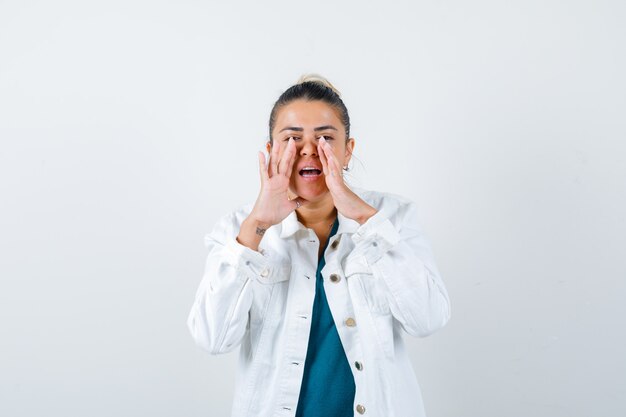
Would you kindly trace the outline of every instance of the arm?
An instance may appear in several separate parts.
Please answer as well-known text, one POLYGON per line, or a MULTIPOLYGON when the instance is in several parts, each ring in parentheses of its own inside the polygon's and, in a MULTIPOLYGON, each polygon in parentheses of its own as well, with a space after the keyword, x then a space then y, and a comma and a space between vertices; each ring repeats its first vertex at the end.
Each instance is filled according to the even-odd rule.
POLYGON ((330 191, 337 210, 347 217, 361 224, 352 238, 355 246, 346 263, 346 269, 354 268, 371 272, 374 280, 380 281, 374 287, 383 289, 383 294, 387 299, 392 314, 406 332, 417 337, 427 336, 445 325, 451 316, 448 295, 435 264, 428 242, 418 227, 417 207, 412 201, 404 201, 396 212, 393 224, 382 209, 377 212, 362 199, 344 183, 341 166, 328 143, 321 137, 318 147, 327 185, 330 191))
POLYGON ((268 168, 263 152, 259 152, 259 166, 261 181, 261 189, 254 206, 246 219, 239 224, 235 213, 225 216, 205 239, 205 243, 209 250, 202 281, 197 291, 194 304, 188 317, 188 327, 196 343, 213 354, 228 352, 240 344, 246 332, 251 307, 254 300, 252 281, 274 282, 283 278, 286 274, 278 263, 269 263, 269 257, 257 251, 265 231, 271 226, 279 223, 298 207, 309 202, 299 197, 290 201, 288 194, 289 182, 295 160, 296 148, 294 140, 290 138, 288 143, 281 151, 280 146, 273 146, 268 168))
MULTIPOLYGON (((230 351, 240 344, 244 336, 248 322, 248 314, 253 300, 252 281, 261 276, 267 276, 270 272, 267 258, 260 253, 242 244, 237 239, 235 235, 239 232, 235 214, 231 213, 220 220, 212 232, 205 236, 205 244, 209 251, 205 265, 204 274, 188 317, 187 324, 191 334, 197 345, 213 354, 225 353, 230 351)), ((243 221, 241 231, 245 231, 243 221)))
POLYGON ((444 326, 450 319, 450 304, 448 294, 435 264, 430 245, 418 226, 417 207, 412 201, 399 208, 396 227, 382 210, 377 213, 362 224, 352 238, 355 243, 355 248, 351 256, 360 267, 372 271, 372 279, 383 281, 376 287, 384 289, 393 316, 408 334, 418 337, 428 336, 444 326))

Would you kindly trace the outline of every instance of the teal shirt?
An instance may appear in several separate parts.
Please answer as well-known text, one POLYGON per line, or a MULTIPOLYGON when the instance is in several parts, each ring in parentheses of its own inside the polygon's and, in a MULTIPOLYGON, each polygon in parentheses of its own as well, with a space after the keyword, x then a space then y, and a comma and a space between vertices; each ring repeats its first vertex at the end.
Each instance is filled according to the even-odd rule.
POLYGON ((355 391, 355 384, 352 372, 339 337, 325 294, 321 272, 325 264, 324 254, 331 237, 336 234, 339 222, 337 217, 334 224, 319 261, 316 276, 316 290, 312 314, 311 326, 303 377, 296 414, 296 417, 350 417, 354 415, 353 406, 355 391))

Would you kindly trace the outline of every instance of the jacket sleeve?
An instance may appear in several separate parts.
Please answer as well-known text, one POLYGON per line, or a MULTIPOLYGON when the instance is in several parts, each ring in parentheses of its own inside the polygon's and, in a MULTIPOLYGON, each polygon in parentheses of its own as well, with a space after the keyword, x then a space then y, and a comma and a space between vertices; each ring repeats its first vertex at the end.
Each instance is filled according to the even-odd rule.
POLYGON ((420 337, 428 336, 444 326, 449 320, 451 314, 449 297, 434 260, 428 240, 419 228, 416 203, 410 201, 402 205, 394 216, 394 224, 384 210, 380 210, 357 229, 356 233, 352 236, 355 246, 353 253, 355 262, 360 263, 362 268, 372 271, 372 279, 382 280, 382 284, 375 287, 384 289, 392 315, 409 335, 420 337))
POLYGON ((240 344, 245 334, 248 323, 249 313, 253 299, 252 281, 258 276, 268 276, 269 268, 267 259, 264 255, 241 244, 236 239, 240 225, 233 212, 220 220, 211 232, 206 235, 204 241, 208 250, 203 277, 195 295, 195 299, 188 317, 187 324, 190 332, 197 345, 213 354, 229 352, 240 344))

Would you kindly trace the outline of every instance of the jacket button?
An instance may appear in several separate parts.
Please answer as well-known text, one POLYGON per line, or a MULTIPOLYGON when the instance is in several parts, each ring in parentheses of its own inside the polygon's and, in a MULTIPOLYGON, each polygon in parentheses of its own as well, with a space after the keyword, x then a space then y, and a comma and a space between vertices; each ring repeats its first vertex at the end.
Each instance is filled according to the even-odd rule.
POLYGON ((359 371, 363 370, 363 366, 361 362, 357 361, 355 362, 355 366, 359 371))
POLYGON ((331 248, 334 249, 336 249, 337 245, 338 247, 339 242, 340 241, 336 240, 331 244, 331 248))
POLYGON ((355 319, 354 319, 350 317, 345 320, 345 324, 350 327, 352 327, 356 326, 356 324, 355 319))
POLYGON ((365 407, 363 405, 359 404, 356 407, 356 411, 360 414, 364 414, 365 412, 365 407))
POLYGON ((267 277, 269 273, 269 270, 268 269, 264 269, 261 273, 260 275, 263 277, 267 277))
POLYGON ((331 274, 330 276, 330 280, 335 283, 339 282, 340 280, 340 279, 339 275, 335 274, 331 274))

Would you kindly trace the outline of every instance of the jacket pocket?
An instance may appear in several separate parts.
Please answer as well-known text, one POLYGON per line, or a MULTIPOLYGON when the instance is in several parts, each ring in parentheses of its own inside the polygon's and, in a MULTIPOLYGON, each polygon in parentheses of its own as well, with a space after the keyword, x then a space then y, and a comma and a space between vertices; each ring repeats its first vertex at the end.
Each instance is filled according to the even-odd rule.
MULTIPOLYGON (((393 318, 385 291, 384 283, 376 279, 369 269, 360 268, 352 266, 343 270, 347 280, 356 280, 361 290, 362 300, 354 300, 367 309, 370 327, 374 327, 369 331, 374 333, 381 349, 385 355, 390 358, 394 356, 393 323, 393 318)), ((358 318, 358 321, 362 322, 364 321, 358 318)))
POLYGON ((345 272, 346 279, 357 279, 361 288, 363 296, 368 308, 372 313, 384 315, 390 313, 390 309, 386 291, 386 287, 383 281, 378 279, 368 270, 364 270, 356 271, 348 267, 345 272))
POLYGON ((393 328, 394 320, 391 312, 383 314, 373 314, 374 325, 377 337, 384 353, 389 358, 393 358, 395 355, 395 350, 393 334, 393 328))
POLYGON ((254 282, 253 301, 249 314, 249 318, 247 326, 250 338, 250 360, 254 359, 259 348, 259 344, 263 345, 263 341, 267 336, 267 327, 274 327, 278 324, 277 320, 282 319, 282 316, 277 315, 276 311, 282 311, 282 306, 285 301, 284 293, 287 289, 291 272, 291 265, 284 263, 274 267, 273 273, 266 278, 262 277, 257 278, 254 282))

